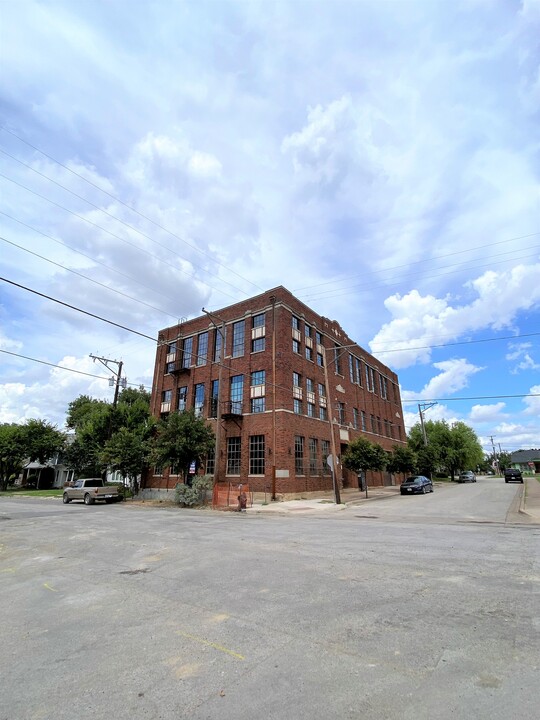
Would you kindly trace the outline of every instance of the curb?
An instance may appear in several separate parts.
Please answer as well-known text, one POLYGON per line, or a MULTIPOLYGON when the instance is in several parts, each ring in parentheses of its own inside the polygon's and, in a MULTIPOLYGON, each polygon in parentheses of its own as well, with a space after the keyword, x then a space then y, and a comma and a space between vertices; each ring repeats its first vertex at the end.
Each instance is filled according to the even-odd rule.
POLYGON ((526 494, 527 489, 528 485, 528 478, 526 477, 523 485, 523 489, 518 512, 529 517, 534 517, 525 510, 526 494))

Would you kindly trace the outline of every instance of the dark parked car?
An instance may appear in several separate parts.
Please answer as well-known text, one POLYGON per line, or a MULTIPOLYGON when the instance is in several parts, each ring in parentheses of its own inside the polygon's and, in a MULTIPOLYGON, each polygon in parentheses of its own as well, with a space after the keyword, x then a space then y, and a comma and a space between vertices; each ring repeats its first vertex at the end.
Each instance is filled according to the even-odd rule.
POLYGON ((420 493, 424 494, 427 492, 433 492, 433 485, 430 479, 421 475, 408 477, 401 485, 400 489, 401 495, 412 494, 416 494, 420 493))
POLYGON ((474 472, 472 471, 463 471, 465 472, 461 472, 458 478, 458 482, 462 483, 466 482, 470 482, 472 483, 476 482, 476 476, 474 472))
POLYGON ((513 481, 519 482, 523 483, 523 479, 521 471, 518 469, 512 468, 508 468, 504 470, 504 478, 506 483, 513 481))

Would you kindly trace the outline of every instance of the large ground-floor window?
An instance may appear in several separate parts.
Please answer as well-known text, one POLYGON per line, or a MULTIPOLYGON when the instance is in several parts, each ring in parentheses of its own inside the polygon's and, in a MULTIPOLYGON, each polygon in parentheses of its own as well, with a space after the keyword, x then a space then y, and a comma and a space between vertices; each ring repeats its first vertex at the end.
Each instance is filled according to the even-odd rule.
POLYGON ((264 435, 255 435, 249 437, 249 475, 265 475, 265 439, 264 435))

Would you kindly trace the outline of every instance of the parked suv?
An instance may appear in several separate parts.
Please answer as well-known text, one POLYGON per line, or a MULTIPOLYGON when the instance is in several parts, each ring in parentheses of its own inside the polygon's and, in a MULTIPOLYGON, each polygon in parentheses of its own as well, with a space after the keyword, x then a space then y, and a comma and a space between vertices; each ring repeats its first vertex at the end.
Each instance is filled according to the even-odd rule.
POLYGON ((462 483, 467 482, 475 483, 476 481, 476 476, 474 472, 469 470, 470 471, 465 471, 461 472, 458 478, 458 482, 462 483))
POLYGON ((518 469, 512 468, 508 468, 504 470, 504 474, 505 482, 507 483, 511 481, 514 481, 523 483, 523 479, 521 471, 518 469))

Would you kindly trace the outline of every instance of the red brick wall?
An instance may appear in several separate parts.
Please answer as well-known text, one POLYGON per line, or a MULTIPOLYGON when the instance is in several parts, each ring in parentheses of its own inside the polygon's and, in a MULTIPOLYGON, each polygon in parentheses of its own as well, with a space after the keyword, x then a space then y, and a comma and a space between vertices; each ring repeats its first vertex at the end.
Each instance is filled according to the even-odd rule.
MULTIPOLYGON (((317 387, 319 383, 325 384, 324 370, 316 364, 315 329, 322 333, 327 356, 330 395, 327 399, 328 412, 338 402, 345 402, 345 425, 350 441, 362 435, 390 450, 394 444, 400 444, 397 428, 401 429, 402 442, 406 439, 396 374, 358 346, 343 350, 341 375, 336 375, 332 349, 335 340, 341 346, 354 344, 336 322, 319 316, 283 288, 279 287, 216 312, 213 318, 219 324, 218 317, 227 323, 226 342, 222 371, 221 401, 229 400, 230 377, 234 375, 244 375, 243 414, 238 420, 222 419, 221 448, 217 455, 219 480, 248 482, 254 491, 271 491, 274 464, 278 471, 288 471, 289 478, 277 477, 274 484, 277 493, 293 493, 332 488, 331 476, 322 474, 321 440, 330 440, 330 422, 293 413, 292 375, 294 371, 301 374, 303 390, 303 412, 306 412, 306 378, 311 378, 315 386, 317 417, 319 409, 317 387), (376 393, 367 392, 364 368, 362 363, 362 388, 350 381, 348 360, 350 350, 388 380, 388 400, 381 399, 377 376, 376 393), (309 466, 309 437, 318 439, 318 473, 295 476, 294 438, 298 435, 305 438, 304 465, 309 466), (259 370, 266 370, 266 413, 250 414, 250 373, 259 370), (250 435, 265 435, 265 476, 249 476, 249 439, 250 435), (241 436, 242 454, 240 477, 226 476, 227 437, 241 436), (251 316, 265 311, 265 352, 250 353, 251 316), (245 347, 243 356, 232 358, 232 323, 245 318, 245 347), (370 415, 381 418, 383 434, 385 419, 393 423, 395 430, 394 438, 371 433, 370 415), (292 351, 292 313, 299 318, 302 342, 300 356, 292 351), (366 433, 351 428, 353 406, 360 411, 366 411, 368 425, 366 433), (313 328, 313 362, 305 358, 304 327, 305 322, 313 328), (275 378, 273 372, 272 341, 275 337, 275 378), (275 413, 271 410, 275 393, 275 413)), ((162 390, 172 389, 172 411, 176 410, 177 387, 188 385, 188 408, 193 406, 195 383, 205 383, 205 416, 209 410, 211 380, 218 380, 219 365, 212 362, 215 325, 205 315, 177 326, 160 331, 151 406, 153 415, 160 416, 162 390), (167 344, 179 337, 187 337, 210 330, 207 364, 203 366, 192 366, 189 373, 165 375, 167 344)), ((146 487, 173 487, 178 478, 169 478, 165 469, 163 477, 149 476, 146 482, 146 487)), ((372 484, 383 484, 382 474, 377 473, 367 480, 372 484)), ((335 423, 336 451, 340 453, 339 426, 335 423)), ((215 429, 216 420, 208 420, 215 429)), ((192 351, 197 353, 197 342, 192 351)))

